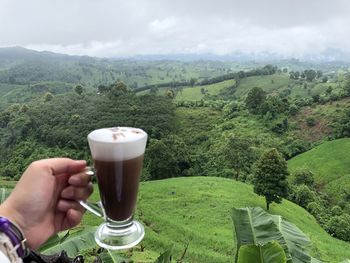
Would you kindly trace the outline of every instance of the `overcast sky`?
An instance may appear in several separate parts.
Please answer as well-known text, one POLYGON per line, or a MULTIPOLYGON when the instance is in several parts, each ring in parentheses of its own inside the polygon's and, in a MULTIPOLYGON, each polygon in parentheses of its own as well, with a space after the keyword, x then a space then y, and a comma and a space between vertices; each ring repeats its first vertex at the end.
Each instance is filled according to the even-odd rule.
POLYGON ((172 54, 185 53, 226 55, 236 52, 246 52, 251 53, 270 52, 286 56, 300 57, 306 54, 319 54, 330 48, 334 48, 346 52, 350 51, 350 1, 344 0, 242 0, 238 1, 232 0, 106 0, 0 0, 0 46, 22 46, 38 50, 48 50, 61 53, 107 57, 114 57, 153 54, 172 54))

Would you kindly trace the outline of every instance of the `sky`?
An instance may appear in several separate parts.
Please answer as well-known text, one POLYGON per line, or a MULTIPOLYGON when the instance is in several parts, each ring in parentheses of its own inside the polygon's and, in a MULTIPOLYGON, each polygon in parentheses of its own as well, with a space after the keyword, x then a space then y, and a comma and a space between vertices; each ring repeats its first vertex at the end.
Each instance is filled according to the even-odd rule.
POLYGON ((344 0, 239 0, 123 0, 0 0, 0 47, 20 46, 37 50, 45 50, 74 55, 85 55, 101 57, 128 57, 137 55, 188 54, 204 54, 227 55, 238 53, 258 54, 263 53, 277 54, 283 57, 302 57, 308 55, 318 55, 332 49, 348 53, 350 49, 350 1, 344 0))

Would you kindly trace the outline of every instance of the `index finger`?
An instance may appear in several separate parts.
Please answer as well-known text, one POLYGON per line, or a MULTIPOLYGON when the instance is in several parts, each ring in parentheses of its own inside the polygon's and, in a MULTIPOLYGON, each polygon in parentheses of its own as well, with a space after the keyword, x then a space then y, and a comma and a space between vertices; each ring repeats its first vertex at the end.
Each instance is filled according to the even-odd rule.
POLYGON ((77 173, 86 168, 86 161, 84 160, 75 160, 68 158, 51 158, 53 159, 48 159, 37 161, 38 165, 45 167, 50 170, 51 174, 53 175, 57 175, 66 173, 68 174, 77 173))

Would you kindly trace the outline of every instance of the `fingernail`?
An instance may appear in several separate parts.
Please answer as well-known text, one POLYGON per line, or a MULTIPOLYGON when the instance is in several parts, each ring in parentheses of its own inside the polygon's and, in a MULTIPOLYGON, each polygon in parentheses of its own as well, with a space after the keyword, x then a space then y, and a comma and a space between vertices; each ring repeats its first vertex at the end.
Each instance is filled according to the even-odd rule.
POLYGON ((71 176, 73 177, 70 177, 68 183, 71 184, 79 184, 80 182, 80 178, 75 176, 71 176))
POLYGON ((85 170, 85 174, 92 176, 94 175, 94 173, 91 167, 86 167, 85 170))
POLYGON ((73 193, 74 194, 72 189, 66 189, 62 191, 61 196, 64 198, 68 199, 73 197, 73 193))

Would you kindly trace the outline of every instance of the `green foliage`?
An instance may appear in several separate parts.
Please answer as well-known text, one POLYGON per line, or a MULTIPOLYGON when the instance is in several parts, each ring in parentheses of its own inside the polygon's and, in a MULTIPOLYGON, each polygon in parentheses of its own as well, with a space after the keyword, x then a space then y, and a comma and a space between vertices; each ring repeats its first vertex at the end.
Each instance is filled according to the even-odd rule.
POLYGON ((251 140, 241 137, 234 136, 229 138, 224 152, 225 153, 225 157, 229 164, 229 166, 235 170, 235 177, 237 180, 241 172, 249 172, 256 158, 256 154, 252 146, 253 146, 251 140))
POLYGON ((188 151, 186 145, 180 137, 174 136, 169 137, 165 137, 159 140, 155 139, 151 139, 149 142, 146 154, 145 166, 147 170, 150 174, 150 179, 161 179, 182 176, 186 175, 186 171, 190 166, 189 156, 188 151))
POLYGON ((350 95, 350 74, 348 74, 345 76, 345 80, 343 85, 343 89, 348 96, 350 95))
POLYGON ((309 70, 305 70, 304 73, 307 81, 312 81, 316 78, 317 74, 318 73, 314 70, 310 69, 309 70))
POLYGON ((335 200, 340 200, 344 190, 349 189, 350 183, 348 178, 350 163, 348 152, 350 145, 350 139, 345 138, 343 139, 329 141, 313 148, 313 149, 295 157, 288 161, 288 167, 291 173, 298 170, 302 167, 311 171, 314 175, 315 183, 323 185, 326 192, 335 200))
POLYGON ((257 244, 259 245, 245 245, 240 248, 237 263, 245 263, 249 262, 264 263, 283 263, 287 262, 285 254, 282 247, 275 241, 270 242, 263 245, 257 244))
POLYGON ((201 99, 205 99, 205 94, 213 96, 219 95, 221 91, 230 87, 234 85, 235 84, 235 80, 227 80, 222 82, 200 86, 196 86, 184 87, 181 91, 177 92, 175 99, 175 101, 200 101, 201 99), (201 92, 202 89, 206 91, 205 93, 201 92))
POLYGON ((296 185, 301 185, 303 184, 309 187, 314 187, 314 175, 312 171, 308 169, 304 168, 300 168, 293 172, 292 181, 292 183, 296 185))
POLYGON ((84 88, 80 85, 76 85, 78 86, 75 86, 74 90, 78 95, 82 95, 82 94, 84 90, 84 88))
POLYGON ((348 214, 343 213, 343 214, 331 217, 327 224, 327 231, 332 235, 346 241, 350 241, 350 215, 348 214))
POLYGON ((265 197, 266 201, 267 210, 269 210, 269 205, 273 202, 279 203, 282 201, 282 197, 286 197, 288 193, 287 176, 288 176, 287 163, 281 155, 276 149, 272 149, 265 152, 256 163, 255 167, 253 183, 254 183, 254 192, 265 197))
POLYGON ((99 255, 99 259, 104 263, 133 263, 133 261, 125 258, 126 257, 121 256, 120 252, 111 250, 105 250, 100 254, 99 255))
POLYGON ((172 246, 165 251, 158 257, 154 263, 171 263, 172 260, 173 246, 172 246))
POLYGON ((48 92, 46 93, 45 93, 44 97, 44 101, 47 102, 51 101, 53 99, 53 95, 49 92, 48 92))
POLYGON ((288 129, 288 120, 289 119, 285 118, 280 121, 276 121, 273 125, 271 129, 272 132, 279 134, 284 134, 288 129))
POLYGON ((17 178, 31 161, 38 159, 56 156, 89 159, 89 152, 87 148, 86 137, 89 132, 99 127, 111 127, 119 125, 143 128, 149 134, 150 138, 160 138, 175 130, 175 109, 170 100, 164 97, 152 96, 138 96, 128 93, 116 97, 91 94, 84 96, 72 93, 64 95, 59 95, 46 102, 38 101, 28 104, 28 109, 24 112, 20 106, 13 106, 0 113, 0 156, 1 175, 4 175, 17 178))
POLYGON ((0 188, 0 204, 4 202, 9 195, 10 195, 11 191, 9 188, 0 188))
POLYGON ((306 237, 304 233, 294 225, 285 220, 280 216, 271 215, 269 214, 259 207, 255 207, 251 208, 241 208, 232 210, 232 219, 234 224, 236 241, 236 262, 238 258, 240 249, 243 245, 263 245, 276 240, 285 252, 286 262, 290 263, 293 262, 310 262, 311 258, 308 252, 310 244, 310 240, 306 237))
POLYGON ((310 189, 307 185, 301 184, 302 185, 293 186, 289 194, 289 200, 290 200, 301 206, 305 208, 307 208, 308 204, 316 200, 316 196, 315 192, 310 189))
POLYGON ((278 96, 268 96, 261 107, 262 107, 261 112, 263 114, 269 113, 273 119, 274 118, 277 117, 279 114, 287 112, 289 108, 289 103, 287 99, 285 98, 283 98, 283 99, 278 96))
POLYGON ((264 105, 266 98, 266 94, 262 89, 258 87, 254 87, 254 88, 250 90, 246 98, 245 103, 248 110, 253 114, 258 114, 262 113, 262 106, 264 105))
POLYGON ((84 229, 76 230, 71 233, 70 231, 62 232, 59 236, 55 236, 50 239, 44 244, 42 246, 39 250, 41 253, 49 255, 52 254, 57 253, 63 250, 67 252, 68 256, 73 257, 79 254, 81 250, 85 250, 91 248, 96 247, 94 236, 94 232, 96 231, 96 228, 90 228, 88 229, 84 229))

